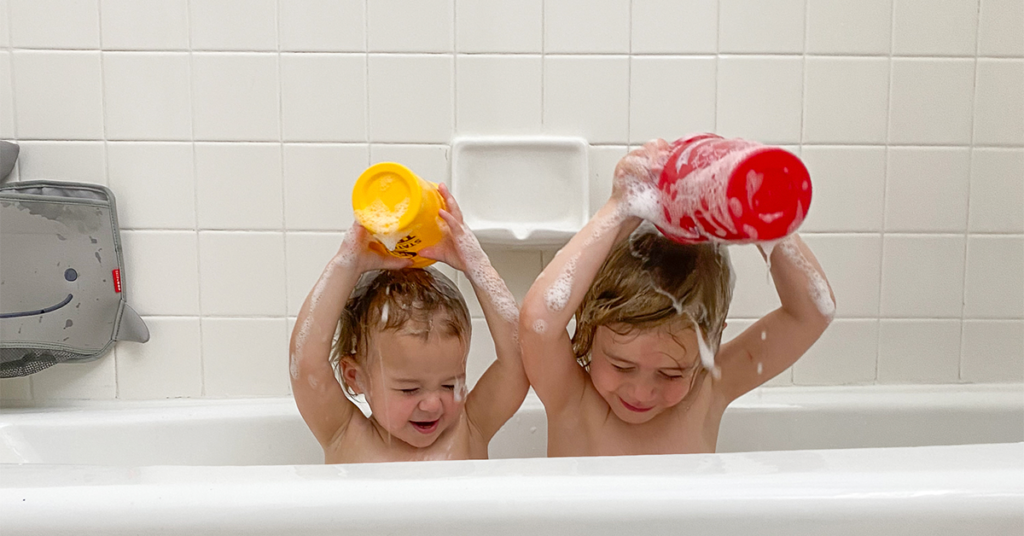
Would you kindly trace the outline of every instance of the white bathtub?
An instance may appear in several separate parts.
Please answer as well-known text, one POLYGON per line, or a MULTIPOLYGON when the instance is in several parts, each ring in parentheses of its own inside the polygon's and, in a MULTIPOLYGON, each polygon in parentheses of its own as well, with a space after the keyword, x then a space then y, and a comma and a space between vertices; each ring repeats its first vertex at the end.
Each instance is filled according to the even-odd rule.
POLYGON ((491 443, 492 460, 324 466, 321 451, 289 398, 240 400, 85 403, 71 407, 4 409, 0 414, 0 527, 3 536, 30 534, 420 534, 675 534, 798 535, 809 534, 1024 534, 1024 385, 935 387, 770 388, 757 391, 732 404, 723 422, 718 454, 603 458, 530 459, 544 455, 546 434, 542 406, 532 397, 491 443))

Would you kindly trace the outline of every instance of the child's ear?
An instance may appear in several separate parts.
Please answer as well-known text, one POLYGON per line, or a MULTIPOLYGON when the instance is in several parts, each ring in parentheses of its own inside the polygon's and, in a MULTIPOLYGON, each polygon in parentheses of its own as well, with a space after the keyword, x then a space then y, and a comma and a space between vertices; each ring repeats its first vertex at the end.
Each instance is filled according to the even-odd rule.
POLYGON ((347 356, 340 359, 340 364, 342 371, 342 377, 349 388, 356 394, 363 394, 365 390, 363 384, 364 373, 361 366, 355 360, 353 356, 347 356))

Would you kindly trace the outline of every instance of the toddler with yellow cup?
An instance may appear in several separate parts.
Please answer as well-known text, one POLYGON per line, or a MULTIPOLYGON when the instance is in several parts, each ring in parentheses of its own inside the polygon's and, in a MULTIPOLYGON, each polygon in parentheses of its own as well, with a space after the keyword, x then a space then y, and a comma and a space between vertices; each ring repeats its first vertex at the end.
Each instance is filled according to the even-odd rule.
POLYGON ((290 373, 292 388, 300 414, 324 450, 326 463, 339 463, 487 458, 489 440, 520 406, 529 388, 517 341, 519 307, 463 219, 458 205, 445 186, 426 182, 398 163, 381 163, 367 169, 358 180, 352 196, 356 220, 305 301, 296 321, 290 344, 290 373), (493 339, 497 358, 470 391, 466 387, 466 367, 471 331, 470 314, 456 283, 428 264, 439 260, 464 273, 474 289, 493 339), (365 417, 349 397, 363 394, 372 414, 365 417))

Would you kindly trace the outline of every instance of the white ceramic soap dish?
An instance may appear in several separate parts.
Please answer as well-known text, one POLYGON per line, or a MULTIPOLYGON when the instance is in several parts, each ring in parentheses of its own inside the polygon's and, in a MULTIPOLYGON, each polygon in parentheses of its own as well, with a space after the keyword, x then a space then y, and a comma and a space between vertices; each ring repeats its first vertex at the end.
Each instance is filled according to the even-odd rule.
POLYGON ((463 212, 464 220, 482 243, 522 246, 562 245, 581 229, 589 217, 589 183, 587 143, 583 138, 558 137, 477 137, 455 139, 452 145, 451 189, 463 212))

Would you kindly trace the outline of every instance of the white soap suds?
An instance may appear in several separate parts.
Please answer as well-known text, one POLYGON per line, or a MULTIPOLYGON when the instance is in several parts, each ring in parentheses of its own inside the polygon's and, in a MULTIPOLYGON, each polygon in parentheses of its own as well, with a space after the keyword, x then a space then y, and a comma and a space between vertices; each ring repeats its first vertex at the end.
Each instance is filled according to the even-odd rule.
POLYGON ((390 208, 379 199, 375 199, 372 203, 363 209, 354 211, 356 219, 379 241, 390 251, 394 251, 399 241, 406 237, 406 232, 399 228, 400 220, 409 208, 410 200, 406 199, 399 203, 394 208, 390 208))
POLYGON ((808 280, 808 294, 821 314, 831 320, 835 313, 835 304, 831 296, 828 285, 821 275, 808 260, 804 257, 795 241, 788 239, 781 242, 778 247, 783 254, 800 269, 804 272, 808 280))
POLYGON ((454 401, 458 403, 462 402, 465 398, 467 393, 467 389, 466 384, 463 378, 458 378, 455 383, 454 390, 454 401))
POLYGON ((387 302, 382 305, 381 312, 381 324, 382 326, 386 325, 389 317, 389 306, 387 302))
POLYGON ((762 341, 765 341, 767 337, 767 335, 766 331, 762 330, 760 334, 760 337, 762 341))
POLYGON ((770 278, 771 267, 772 263, 771 259, 772 253, 776 247, 781 241, 781 239, 777 240, 765 241, 759 243, 760 246, 765 255, 765 259, 767 264, 767 268, 770 278))
POLYGON ((534 323, 532 327, 533 331, 538 334, 544 334, 547 328, 547 323, 542 319, 537 319, 534 323))
POLYGON ((760 375, 763 373, 763 364, 760 362, 758 362, 757 365, 757 374, 760 375))
POLYGON ((696 321, 693 322, 694 328, 696 333, 700 359, 704 368, 709 371, 716 380, 721 378, 721 370, 715 366, 714 354, 709 348, 699 325, 696 321))
POLYGON ((465 272, 471 282, 488 297, 495 310, 503 320, 513 325, 518 330, 519 307, 504 281, 494 270, 475 236, 468 228, 464 227, 461 234, 456 241, 456 246, 459 250, 464 263, 465 272))
POLYGON ((290 375, 293 380, 297 380, 299 376, 299 369, 298 364, 295 353, 290 353, 289 369, 290 375))
POLYGON ((681 315, 684 314, 684 311, 682 303, 677 297, 666 291, 661 288, 655 284, 652 279, 651 285, 654 290, 658 293, 665 296, 670 299, 677 314, 681 315))
POLYGON ((567 261, 558 277, 550 286, 545 293, 545 300, 548 310, 554 312, 559 312, 563 310, 570 299, 572 288, 572 283, 575 273, 576 265, 580 255, 581 254, 577 253, 567 261))

